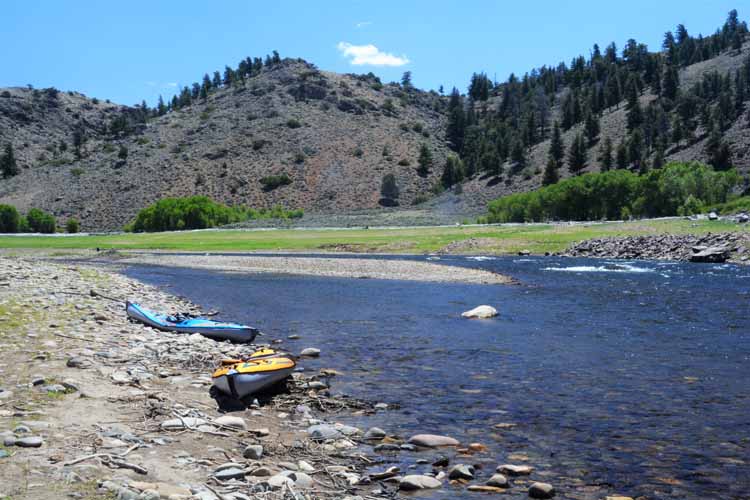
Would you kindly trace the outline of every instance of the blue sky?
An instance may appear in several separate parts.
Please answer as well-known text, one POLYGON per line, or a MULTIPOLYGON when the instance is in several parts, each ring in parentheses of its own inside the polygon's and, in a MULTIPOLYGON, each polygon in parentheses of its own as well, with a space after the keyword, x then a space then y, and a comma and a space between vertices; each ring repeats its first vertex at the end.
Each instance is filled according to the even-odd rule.
POLYGON ((124 2, 95 1, 3 0, 0 28, 0 87, 27 85, 80 91, 90 96, 131 105, 145 99, 153 105, 158 95, 171 96, 176 86, 189 85, 204 74, 249 56, 262 56, 276 49, 284 57, 302 57, 324 70, 364 73, 372 71, 386 81, 398 80, 404 71, 411 70, 416 87, 437 89, 442 84, 447 91, 454 85, 465 91, 471 72, 484 71, 502 81, 512 72, 521 74, 537 66, 570 60, 580 54, 587 55, 594 41, 603 47, 614 40, 620 49, 631 36, 653 49, 659 47, 664 32, 683 22, 691 34, 710 34, 723 23, 729 10, 738 7, 741 20, 750 18, 736 1, 632 0, 627 2, 575 1, 453 1, 443 0, 359 1, 211 1, 131 0, 124 2))

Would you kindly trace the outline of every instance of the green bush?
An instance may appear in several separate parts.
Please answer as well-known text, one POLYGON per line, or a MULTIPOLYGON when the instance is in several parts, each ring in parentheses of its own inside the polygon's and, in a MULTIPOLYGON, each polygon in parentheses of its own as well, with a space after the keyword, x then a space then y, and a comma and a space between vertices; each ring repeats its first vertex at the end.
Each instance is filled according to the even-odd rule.
POLYGON ((189 229, 202 229, 237 222, 245 218, 244 210, 217 203, 205 196, 193 196, 182 198, 165 198, 139 211, 132 225, 132 231, 139 232, 150 232, 189 229))
POLYGON ((284 174, 267 176, 260 179, 264 191, 271 191, 279 187, 290 184, 292 182, 288 175, 285 172, 284 174))
POLYGON ((80 229, 80 225, 77 219, 73 218, 71 218, 67 220, 66 225, 66 232, 69 233, 78 233, 80 229))
POLYGON ((56 228, 56 222, 54 216, 41 210, 33 207, 28 213, 26 217, 30 231, 33 232, 50 234, 55 232, 56 228))
POLYGON ((0 233, 14 233, 19 232, 20 220, 20 216, 16 208, 10 205, 0 205, 0 233))
POLYGON ((712 206, 710 205, 705 208, 713 209, 722 214, 730 214, 742 212, 750 212, 750 196, 743 196, 726 202, 722 204, 712 206))
POLYGON ((289 119, 286 123, 287 127, 291 129, 294 129, 299 128, 302 126, 300 122, 296 119, 289 119))
POLYGON ((696 162, 686 163, 671 163, 660 169, 655 169, 642 176, 623 170, 615 170, 602 173, 585 174, 530 192, 511 195, 495 200, 489 204, 488 222, 524 222, 554 220, 586 220, 615 219, 628 215, 651 217, 674 216, 685 210, 696 210, 704 203, 709 205, 726 202, 730 192, 740 179, 735 171, 716 172, 710 167, 696 162))

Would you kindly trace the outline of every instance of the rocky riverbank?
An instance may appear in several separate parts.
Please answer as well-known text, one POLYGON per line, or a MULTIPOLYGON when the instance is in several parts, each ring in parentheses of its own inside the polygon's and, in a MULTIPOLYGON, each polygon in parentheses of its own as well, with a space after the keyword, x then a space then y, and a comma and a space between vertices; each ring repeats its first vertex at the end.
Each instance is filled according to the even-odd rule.
POLYGON ((562 255, 570 257, 585 257, 623 259, 647 259, 704 262, 719 262, 750 263, 750 232, 727 232, 722 233, 698 235, 682 234, 672 234, 600 238, 580 242, 567 249, 562 255))
POLYGON ((221 271, 252 273, 277 273, 346 278, 355 278, 483 284, 509 284, 514 282, 511 278, 489 271, 448 266, 434 263, 400 259, 386 260, 381 259, 309 257, 284 256, 232 255, 185 254, 155 253, 144 254, 122 253, 118 262, 125 263, 197 268, 221 271))
MULTIPOLYGON (((389 411, 386 403, 373 404, 330 394, 329 386, 341 374, 332 369, 295 373, 288 392, 239 412, 222 415, 208 393, 211 372, 221 358, 246 355, 254 347, 215 342, 196 335, 162 333, 126 320, 121 303, 106 298, 137 298, 157 310, 198 312, 196 306, 143 284, 95 267, 6 257, 0 259, 0 417, 0 498, 58 499, 65 497, 77 498, 241 500, 251 498, 278 499, 364 499, 393 498, 403 491, 443 488, 467 492, 513 493, 519 497, 548 498, 554 495, 554 486, 536 480, 533 466, 523 464, 496 464, 481 443, 460 443, 450 437, 428 434, 405 437, 375 427, 364 431, 335 420, 389 411), (399 466, 403 452, 418 455, 404 471, 399 466)), ((284 339, 265 338, 273 345, 284 339)))

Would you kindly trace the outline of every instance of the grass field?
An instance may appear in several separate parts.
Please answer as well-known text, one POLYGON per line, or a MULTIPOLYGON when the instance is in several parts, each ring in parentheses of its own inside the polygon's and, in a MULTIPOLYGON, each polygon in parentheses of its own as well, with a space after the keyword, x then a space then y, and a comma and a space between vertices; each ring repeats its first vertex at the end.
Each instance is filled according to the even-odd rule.
POLYGON ((452 243, 454 253, 514 253, 524 249, 537 254, 562 251, 573 242, 606 236, 672 233, 700 233, 739 230, 748 231, 735 223, 723 221, 692 221, 680 219, 612 223, 600 223, 565 225, 519 225, 428 227, 393 229, 367 229, 275 230, 257 231, 223 230, 80 236, 0 236, 0 248, 28 249, 126 249, 204 251, 343 251, 397 253, 425 253, 437 251, 452 243))

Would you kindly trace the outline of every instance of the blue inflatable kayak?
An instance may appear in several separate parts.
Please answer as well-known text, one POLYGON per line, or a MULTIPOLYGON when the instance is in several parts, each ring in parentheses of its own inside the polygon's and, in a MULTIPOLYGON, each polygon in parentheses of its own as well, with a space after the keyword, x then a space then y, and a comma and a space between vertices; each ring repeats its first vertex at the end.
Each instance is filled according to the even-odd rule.
POLYGON ((227 340, 239 343, 251 343, 259 333, 257 329, 246 325, 216 321, 206 318, 187 316, 173 316, 157 313, 144 308, 135 303, 126 302, 126 313, 129 318, 161 330, 182 333, 198 333, 206 337, 216 340, 227 340))

